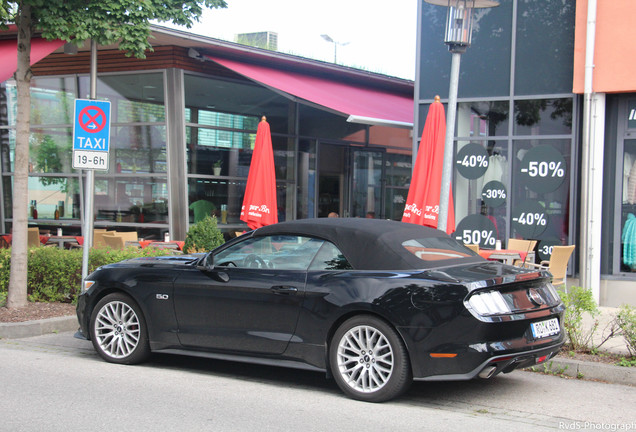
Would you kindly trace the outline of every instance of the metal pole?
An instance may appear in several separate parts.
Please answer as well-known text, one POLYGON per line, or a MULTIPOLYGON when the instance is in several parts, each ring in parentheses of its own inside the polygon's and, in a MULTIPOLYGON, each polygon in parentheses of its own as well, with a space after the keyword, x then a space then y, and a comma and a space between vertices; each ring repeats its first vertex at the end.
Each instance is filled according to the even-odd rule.
POLYGON ((444 155, 438 218, 438 229, 444 232, 447 230, 447 223, 449 211, 450 191, 452 180, 452 174, 454 150, 454 142, 456 115, 459 74, 461 53, 453 52, 452 55, 448 105, 447 110, 447 116, 444 155))
MULTIPOLYGON (((89 252, 93 243, 93 207, 94 185, 94 170, 90 169, 86 171, 86 186, 84 191, 85 195, 84 204, 85 202, 84 221, 82 230, 84 239, 83 246, 82 273, 82 283, 81 290, 84 291, 84 281, 88 275, 89 259, 89 252)), ((90 100, 96 99, 97 77, 97 45, 95 41, 91 39, 91 53, 90 76, 90 100)))
POLYGON ((600 175, 596 172, 602 169, 602 143, 597 142, 594 131, 596 120, 593 115, 594 105, 593 77, 597 3, 596 0, 588 1, 586 37, 585 73, 584 80, 584 107, 582 149, 581 185, 581 229, 579 251, 580 260, 579 279, 579 286, 591 289, 595 300, 598 305, 600 298, 600 243, 596 244, 595 237, 600 238, 601 225, 600 198, 600 191, 594 191, 594 185, 596 181, 602 183, 602 172, 600 175))

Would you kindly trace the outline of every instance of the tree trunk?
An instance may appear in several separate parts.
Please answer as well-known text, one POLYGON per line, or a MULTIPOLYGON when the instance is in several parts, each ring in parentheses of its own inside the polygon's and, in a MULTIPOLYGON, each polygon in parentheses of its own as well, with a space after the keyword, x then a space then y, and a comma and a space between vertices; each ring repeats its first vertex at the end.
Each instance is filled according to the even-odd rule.
POLYGON ((27 237, 28 184, 28 173, 30 122, 30 87, 31 79, 30 56, 32 28, 31 11, 31 6, 20 0, 17 21, 18 32, 17 69, 15 75, 17 91, 17 105, 16 138, 14 161, 13 195, 11 267, 7 301, 7 308, 17 308, 27 305, 27 237))

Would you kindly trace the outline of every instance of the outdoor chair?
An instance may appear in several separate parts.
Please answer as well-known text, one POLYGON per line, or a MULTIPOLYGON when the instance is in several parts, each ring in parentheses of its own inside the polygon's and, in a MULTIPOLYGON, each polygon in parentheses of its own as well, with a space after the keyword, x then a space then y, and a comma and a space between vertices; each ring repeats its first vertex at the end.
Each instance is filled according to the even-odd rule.
POLYGON ((526 256, 524 260, 516 260, 513 265, 521 267, 525 267, 528 260, 528 255, 533 252, 536 246, 537 242, 536 240, 526 240, 522 239, 510 238, 508 241, 507 249, 514 250, 522 251, 526 252, 526 256))
POLYGON ((537 268, 548 269, 553 276, 553 280, 552 284, 555 286, 563 285, 564 289, 567 289, 566 282, 566 278, 567 268, 570 257, 575 249, 575 245, 571 245, 569 246, 553 246, 552 250, 551 259, 548 261, 543 261, 539 264, 530 263, 526 263, 526 265, 537 268))
POLYGON ((94 229, 93 232, 93 247, 95 248, 99 248, 106 247, 106 244, 104 240, 103 241, 103 236, 107 234, 108 233, 112 233, 115 231, 109 231, 105 229, 94 229))
POLYGON ((105 235, 103 236, 103 240, 106 246, 116 250, 119 250, 124 249, 125 245, 124 238, 121 236, 114 234, 110 235, 105 235))
POLYGON ((112 231, 104 234, 102 237, 106 245, 114 249, 122 249, 126 247, 131 245, 135 245, 139 246, 138 240, 138 236, 137 232, 120 232, 112 231))
POLYGON ((463 245, 470 249, 476 253, 479 253, 479 245, 477 244, 465 244, 463 245))
POLYGON ((28 247, 30 247, 41 246, 39 229, 38 227, 34 227, 32 228, 28 228, 28 247))

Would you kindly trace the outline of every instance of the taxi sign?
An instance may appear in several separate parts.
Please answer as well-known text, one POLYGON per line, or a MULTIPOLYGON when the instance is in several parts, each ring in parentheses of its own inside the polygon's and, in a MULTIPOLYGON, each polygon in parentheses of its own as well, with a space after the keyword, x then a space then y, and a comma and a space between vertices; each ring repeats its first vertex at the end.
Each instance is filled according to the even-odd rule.
POLYGON ((108 170, 108 156, 110 136, 110 111, 111 105, 109 101, 99 101, 95 100, 75 99, 75 109, 73 133, 73 169, 93 169, 108 170))

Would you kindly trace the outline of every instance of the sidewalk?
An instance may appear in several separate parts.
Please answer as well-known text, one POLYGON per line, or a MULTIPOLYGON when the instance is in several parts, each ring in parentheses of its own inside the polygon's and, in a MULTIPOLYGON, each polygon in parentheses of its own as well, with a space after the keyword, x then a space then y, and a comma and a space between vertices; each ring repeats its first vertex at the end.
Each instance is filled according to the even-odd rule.
POLYGON ((73 331, 79 328, 77 317, 73 315, 74 316, 60 317, 31 321, 12 323, 0 323, 0 338, 11 339, 15 339, 43 335, 43 334, 73 331))
MULTIPOLYGON (((536 371, 589 380, 596 380, 611 383, 636 386, 636 367, 622 367, 596 362, 589 362, 570 359, 559 356, 550 360, 543 365, 534 366, 536 371)), ((74 331, 79 327, 76 316, 69 316, 19 323, 0 323, 0 338, 15 339, 31 337, 51 333, 74 331)), ((597 317, 599 324, 595 340, 596 344, 601 342, 603 331, 616 314, 617 308, 600 308, 601 314, 597 317)), ((615 354, 624 355, 628 354, 624 341, 620 338, 614 338, 603 344, 599 351, 607 351, 615 354)), ((587 316, 583 324, 591 327, 593 320, 587 316)))

